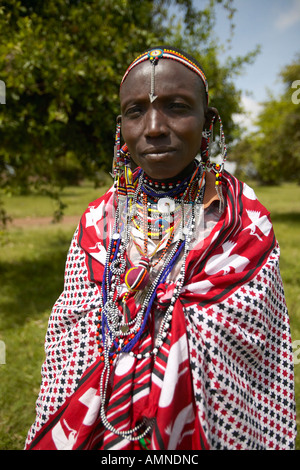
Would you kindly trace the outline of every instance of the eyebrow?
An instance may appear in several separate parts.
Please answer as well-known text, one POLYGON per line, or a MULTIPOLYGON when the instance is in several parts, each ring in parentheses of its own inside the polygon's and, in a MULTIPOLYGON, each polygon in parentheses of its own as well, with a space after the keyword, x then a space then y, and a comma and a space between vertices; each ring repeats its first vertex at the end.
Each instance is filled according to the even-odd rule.
MULTIPOLYGON (((199 98, 192 93, 185 87, 176 87, 176 89, 168 91, 164 91, 163 95, 158 93, 158 99, 161 101, 169 101, 170 99, 174 99, 178 98, 186 101, 190 104, 197 104, 199 98)), ((149 103, 149 91, 144 92, 133 96, 129 98, 125 97, 119 101, 121 101, 121 109, 125 108, 131 104, 140 104, 149 103)), ((201 99, 203 98, 203 93, 200 91, 201 99)))

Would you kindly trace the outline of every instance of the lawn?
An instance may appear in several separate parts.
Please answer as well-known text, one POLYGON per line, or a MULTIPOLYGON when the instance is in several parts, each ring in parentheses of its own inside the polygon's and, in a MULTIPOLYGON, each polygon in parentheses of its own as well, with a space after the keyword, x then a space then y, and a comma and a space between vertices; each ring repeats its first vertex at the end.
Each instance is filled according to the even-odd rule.
MULTIPOLYGON (((65 259, 71 238, 81 214, 89 202, 101 195, 105 188, 95 190, 91 183, 87 182, 80 187, 69 187, 64 192, 63 201, 68 204, 65 220, 57 224, 39 224, 37 218, 52 216, 53 205, 49 198, 41 196, 12 197, 5 199, 5 206, 10 214, 17 220, 28 217, 27 224, 10 225, 8 229, 0 235, 0 271, 1 283, 0 306, 0 338, 5 346, 5 351, 0 350, 0 449, 18 450, 23 448, 27 431, 34 419, 34 408, 40 381, 40 371, 43 358, 43 344, 50 310, 54 302, 62 290, 65 259)), ((293 342, 295 346, 300 339, 300 277, 299 254, 300 210, 300 186, 285 184, 279 187, 254 187, 256 193, 261 201, 271 212, 276 234, 281 246, 281 269, 290 316, 293 342)), ((295 349, 295 361, 296 389, 299 427, 300 403, 300 353, 295 349)), ((295 448, 300 449, 299 436, 295 448)))

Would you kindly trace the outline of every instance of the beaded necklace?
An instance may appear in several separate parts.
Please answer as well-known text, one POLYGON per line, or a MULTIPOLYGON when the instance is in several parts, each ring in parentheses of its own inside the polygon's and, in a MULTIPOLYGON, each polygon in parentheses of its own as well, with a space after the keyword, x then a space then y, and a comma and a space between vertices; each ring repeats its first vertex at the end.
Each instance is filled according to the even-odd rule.
MULTIPOLYGON (((102 421, 105 427, 116 434, 130 440, 138 440, 144 437, 150 430, 152 426, 142 423, 127 431, 118 430, 107 419, 105 408, 107 391, 111 369, 118 356, 122 353, 127 353, 131 356, 140 359, 156 357, 168 334, 172 318, 172 313, 185 279, 185 264, 196 221, 196 204, 203 204, 204 188, 204 177, 205 173, 201 165, 197 165, 193 175, 163 192, 163 186, 150 189, 155 187, 140 169, 131 185, 130 197, 124 198, 123 190, 119 195, 119 200, 114 222, 113 233, 107 252, 102 287, 102 291, 97 328, 97 341, 101 360, 104 364, 100 382, 101 408, 100 412, 102 421), (172 206, 176 203, 180 221, 171 231, 171 235, 158 260, 162 265, 150 286, 148 285, 150 264, 146 243, 148 232, 148 198, 157 205, 155 211, 164 209, 166 205, 172 206), (155 299, 158 285, 164 282, 181 256, 181 267, 169 305, 161 321, 153 350, 142 353, 133 351, 144 331, 155 299), (130 230, 138 201, 143 201, 143 207, 144 211, 140 228, 144 234, 144 251, 140 245, 136 246, 141 255, 138 266, 126 270, 126 262, 127 250, 131 236, 130 230), (141 289, 145 290, 146 294, 133 319, 126 315, 126 302, 131 292, 137 292, 141 289), (124 280, 129 291, 120 296, 124 280), (184 207, 187 203, 190 209, 188 218, 184 207), (129 279, 131 270, 134 270, 133 281, 129 279), (122 208, 124 204, 129 210, 124 212, 122 208), (177 235, 177 241, 173 240, 175 230, 177 235), (119 308, 122 302, 123 316, 119 308)), ((158 250, 157 246, 153 254, 158 250)))

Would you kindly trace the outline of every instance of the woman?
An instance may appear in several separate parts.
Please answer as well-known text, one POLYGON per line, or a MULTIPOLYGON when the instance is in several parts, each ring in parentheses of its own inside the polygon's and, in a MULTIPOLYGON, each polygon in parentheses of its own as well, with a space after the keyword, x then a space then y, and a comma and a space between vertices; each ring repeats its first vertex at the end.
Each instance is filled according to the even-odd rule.
POLYGON ((27 435, 26 449, 172 449, 293 449, 295 437, 295 416, 292 355, 289 322, 279 270, 279 249, 267 211, 257 200, 252 190, 225 171, 226 149, 221 121, 215 109, 208 106, 208 86, 204 73, 197 62, 185 53, 170 48, 160 47, 142 54, 130 65, 123 78, 120 90, 121 116, 117 121, 115 155, 113 167, 114 185, 104 196, 89 205, 74 236, 67 259, 64 291, 54 306, 49 322, 46 340, 46 358, 42 371, 43 379, 37 403, 37 418, 27 435), (217 118, 220 122, 220 143, 223 165, 211 165, 209 160, 213 125, 217 118), (199 152, 205 163, 197 161, 199 152), (121 131, 125 144, 121 147, 121 131))

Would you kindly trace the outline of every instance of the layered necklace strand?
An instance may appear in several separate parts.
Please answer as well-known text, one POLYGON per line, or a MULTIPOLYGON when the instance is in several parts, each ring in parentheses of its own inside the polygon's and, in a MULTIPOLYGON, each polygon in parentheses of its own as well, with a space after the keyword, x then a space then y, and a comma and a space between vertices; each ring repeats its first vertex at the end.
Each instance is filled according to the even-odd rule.
POLYGON ((108 420, 105 409, 111 368, 118 356, 122 353, 127 353, 134 358, 141 359, 156 357, 168 334, 171 325, 173 309, 184 283, 185 275, 185 265, 196 222, 196 205, 203 203, 205 180, 205 173, 201 165, 197 165, 193 174, 171 187, 164 184, 160 185, 152 182, 140 169, 135 180, 135 192, 129 197, 119 198, 118 205, 115 216, 112 238, 108 248, 102 285, 100 308, 97 325, 97 340, 100 358, 104 365, 100 381, 100 393, 101 403, 100 414, 103 425, 110 431, 129 440, 134 441, 141 439, 152 429, 152 422, 149 426, 142 422, 128 431, 118 430, 108 420), (153 349, 144 353, 133 351, 144 331, 155 299, 158 285, 165 281, 181 256, 181 267, 169 305, 161 321, 153 349), (148 216, 149 210, 156 215, 164 216, 167 207, 167 215, 177 212, 178 220, 168 231, 161 231, 161 238, 153 252, 149 256, 147 242, 149 234, 148 228, 149 224, 148 216), (137 292, 142 288, 146 293, 134 318, 125 318, 126 302, 130 292, 137 292), (126 257, 130 239, 132 240, 141 256, 138 266, 126 270, 126 257), (130 233, 133 225, 142 233, 144 244, 143 248, 130 233), (149 272, 153 265, 162 264, 155 278, 149 287, 149 272), (151 262, 151 258, 157 253, 167 234, 169 238, 156 263, 151 262), (120 292, 123 286, 123 276, 128 289, 121 300, 120 292), (118 305, 123 302, 123 316, 118 305), (177 240, 173 240, 176 231, 177 240), (137 208, 141 209, 137 216, 137 208), (188 204, 189 211, 185 210, 188 204))

